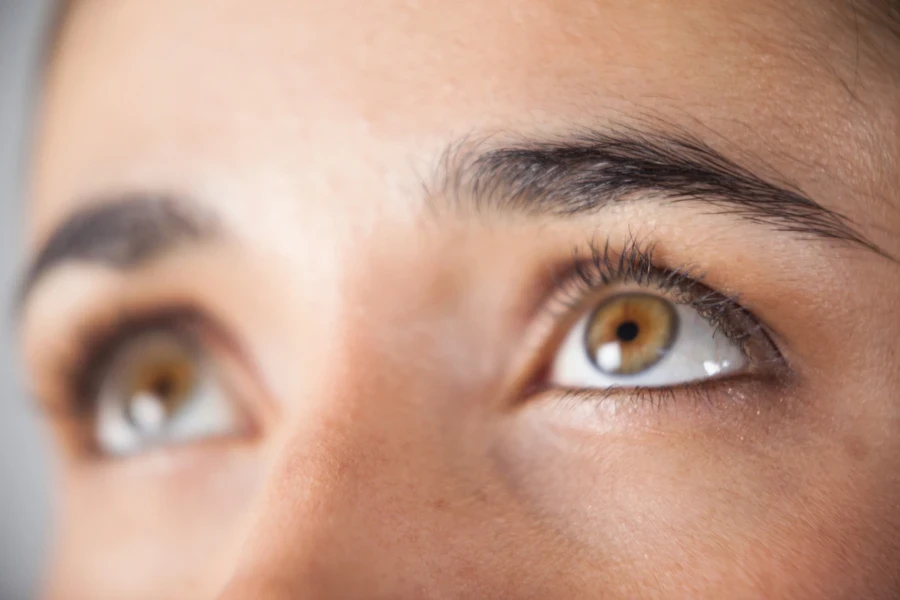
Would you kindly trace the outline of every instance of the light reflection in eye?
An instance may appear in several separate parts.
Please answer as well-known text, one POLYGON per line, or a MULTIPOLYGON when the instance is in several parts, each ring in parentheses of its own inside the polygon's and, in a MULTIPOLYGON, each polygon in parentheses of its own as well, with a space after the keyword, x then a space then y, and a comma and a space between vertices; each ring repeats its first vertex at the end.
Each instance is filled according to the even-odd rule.
POLYGON ((628 375, 642 372, 663 358, 677 335, 678 327, 678 318, 672 305, 663 298, 651 294, 639 293, 616 295, 602 303, 594 312, 587 325, 585 343, 587 351, 592 355, 598 368, 609 375, 628 375))
POLYGON ((748 368, 749 360, 739 345, 719 332, 713 324, 692 307, 673 303, 659 294, 630 292, 610 296, 579 321, 565 339, 552 364, 550 382, 554 386, 573 388, 658 387, 677 385, 740 372, 748 368))
POLYGON ((212 362, 197 342, 180 333, 162 330, 137 335, 118 349, 103 374, 97 400, 95 434, 100 450, 106 454, 122 456, 136 453, 158 446, 187 442, 234 433, 242 424, 239 411, 222 386, 212 362))

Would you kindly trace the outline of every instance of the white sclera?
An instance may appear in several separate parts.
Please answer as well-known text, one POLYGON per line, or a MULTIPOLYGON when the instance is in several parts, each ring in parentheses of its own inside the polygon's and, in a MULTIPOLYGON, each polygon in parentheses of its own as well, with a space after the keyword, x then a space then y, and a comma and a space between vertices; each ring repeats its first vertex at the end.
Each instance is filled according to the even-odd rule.
POLYGON ((235 432, 241 425, 240 413, 234 403, 222 389, 214 371, 201 354, 180 337, 172 333, 161 332, 141 335, 128 343, 112 362, 100 387, 95 424, 95 435, 100 451, 115 456, 127 456, 154 447, 225 435, 235 432), (168 413, 164 401, 151 392, 129 389, 134 379, 132 375, 141 365, 161 357, 193 361, 195 365, 195 382, 187 397, 180 402, 174 412, 168 413))
POLYGON ((166 409, 163 400, 151 393, 146 392, 139 393, 132 398, 128 407, 128 414, 132 423, 144 433, 148 435, 156 435, 160 433, 164 427, 167 418, 166 409))
POLYGON ((592 312, 583 317, 571 331, 561 346, 551 368, 550 381, 553 385, 570 388, 651 387, 667 387, 727 375, 745 370, 750 364, 744 352, 736 343, 717 331, 711 323, 694 309, 685 305, 676 305, 675 309, 679 320, 678 335, 664 357, 645 371, 634 374, 615 376, 601 372, 597 365, 608 372, 617 370, 621 364, 620 343, 611 343, 601 346, 597 352, 596 365, 590 357, 584 341, 592 312))

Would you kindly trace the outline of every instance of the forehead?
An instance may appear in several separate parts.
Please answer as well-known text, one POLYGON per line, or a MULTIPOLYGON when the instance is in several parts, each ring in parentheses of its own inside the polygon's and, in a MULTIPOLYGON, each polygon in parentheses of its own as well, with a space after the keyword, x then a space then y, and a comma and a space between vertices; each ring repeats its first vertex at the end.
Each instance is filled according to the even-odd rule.
POLYGON ((165 186, 215 195, 236 211, 328 193, 330 208, 409 210, 415 171, 454 139, 477 132, 549 133, 619 123, 659 123, 688 130, 731 155, 745 158, 758 168, 802 184, 806 192, 862 223, 885 210, 873 208, 899 183, 895 167, 900 124, 895 91, 868 52, 860 52, 860 35, 843 3, 705 0, 690 3, 562 0, 482 1, 287 1, 156 0, 149 2, 82 0, 68 14, 49 77, 35 179, 35 230, 39 236, 82 198, 114 188, 165 186))

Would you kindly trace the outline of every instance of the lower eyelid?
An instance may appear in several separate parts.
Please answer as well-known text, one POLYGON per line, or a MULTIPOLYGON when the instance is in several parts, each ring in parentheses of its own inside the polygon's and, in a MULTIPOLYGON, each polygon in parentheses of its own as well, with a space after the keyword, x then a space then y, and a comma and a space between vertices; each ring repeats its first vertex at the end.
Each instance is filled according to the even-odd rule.
POLYGON ((792 387, 789 381, 775 378, 761 379, 748 374, 730 378, 716 379, 671 388, 648 388, 570 389, 546 387, 536 392, 521 410, 541 412, 552 422, 564 428, 599 433, 617 432, 630 434, 653 431, 666 431, 683 432, 730 425, 741 429, 753 424, 766 427, 784 420, 797 409, 798 403, 792 400, 788 390, 792 387))

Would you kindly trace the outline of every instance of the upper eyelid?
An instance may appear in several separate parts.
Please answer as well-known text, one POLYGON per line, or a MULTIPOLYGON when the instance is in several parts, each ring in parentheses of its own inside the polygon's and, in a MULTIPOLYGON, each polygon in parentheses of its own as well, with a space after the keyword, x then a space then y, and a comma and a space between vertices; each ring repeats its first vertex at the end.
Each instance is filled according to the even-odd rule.
POLYGON ((605 239, 600 244, 595 240, 576 246, 565 261, 555 263, 548 271, 549 277, 538 299, 516 357, 512 360, 511 375, 507 381, 512 402, 517 404, 526 400, 536 390, 543 389, 540 382, 555 352, 581 318, 599 301, 604 293, 614 293, 621 285, 638 285, 644 288, 654 288, 677 303, 686 304, 684 296, 692 291, 695 298, 704 292, 721 304, 722 309, 735 316, 743 314, 764 329, 765 339, 758 342, 774 349, 773 357, 778 367, 782 367, 784 359, 779 345, 770 343, 768 332, 755 314, 746 308, 739 295, 727 290, 720 291, 706 282, 707 272, 693 262, 677 263, 659 258, 663 245, 629 236, 621 243, 605 239), (629 263, 628 256, 635 260, 629 263))
POLYGON ((98 386, 98 378, 103 376, 102 370, 122 347, 142 334, 154 331, 170 330, 185 335, 199 336, 198 331, 207 329, 209 320, 200 309, 188 305, 176 305, 165 309, 135 313, 118 313, 113 320, 102 323, 93 322, 83 326, 82 330, 75 333, 76 354, 62 369, 64 387, 71 395, 67 404, 77 417, 89 414, 91 409, 90 398, 98 386))
POLYGON ((617 252, 609 240, 600 245, 593 241, 587 245, 587 250, 577 247, 562 273, 554 273, 554 288, 563 294, 569 289, 580 296, 585 288, 598 288, 619 283, 633 283, 643 286, 653 283, 660 291, 667 292, 688 287, 707 290, 735 304, 741 304, 737 296, 719 292, 705 285, 706 272, 696 268, 691 262, 672 267, 660 263, 656 257, 657 244, 643 242, 632 237, 627 240, 617 252), (572 290, 573 284, 578 289, 572 290))
POLYGON ((644 287, 651 286, 670 297, 674 302, 691 306, 721 329, 723 322, 740 320, 749 330, 740 337, 733 331, 725 331, 728 337, 740 343, 759 334, 781 355, 780 345, 774 342, 773 336, 778 337, 743 300, 739 294, 719 290, 707 283, 707 272, 693 263, 670 266, 657 259, 658 244, 630 236, 622 246, 614 246, 608 239, 601 244, 591 241, 586 248, 577 247, 563 275, 555 274, 553 289, 543 302, 554 321, 568 324, 576 318, 578 312, 589 306, 592 295, 608 291, 608 286, 631 283, 644 287))
POLYGON ((232 329, 226 316, 212 312, 201 304, 182 297, 176 297, 150 304, 142 302, 138 305, 122 305, 115 311, 92 312, 84 315, 66 331, 65 335, 74 350, 48 354, 41 366, 47 386, 36 399, 42 412, 54 421, 68 424, 72 431, 79 431, 75 451, 95 455, 93 443, 85 437, 86 424, 95 414, 97 395, 105 377, 120 353, 145 335, 167 334, 189 336, 188 342, 196 347, 202 357, 213 365, 216 373, 226 381, 250 419, 248 431, 257 432, 275 421, 282 410, 250 348, 245 345, 237 332, 232 329))

